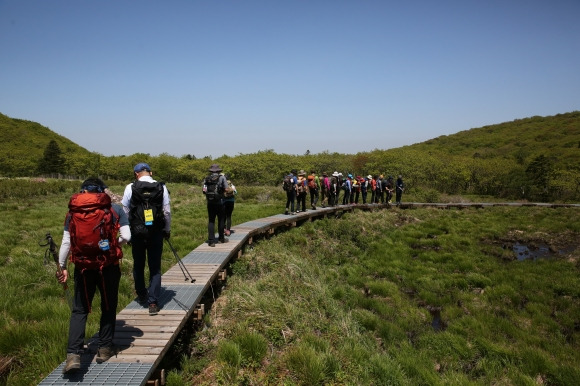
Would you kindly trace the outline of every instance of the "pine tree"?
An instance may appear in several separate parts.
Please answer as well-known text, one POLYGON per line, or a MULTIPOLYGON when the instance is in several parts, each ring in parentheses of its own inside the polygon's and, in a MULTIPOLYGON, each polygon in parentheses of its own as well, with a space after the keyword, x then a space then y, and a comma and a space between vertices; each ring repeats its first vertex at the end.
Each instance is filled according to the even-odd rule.
POLYGON ((65 161, 62 155, 62 152, 58 144, 55 140, 51 140, 45 149, 43 157, 40 161, 38 167, 38 171, 43 174, 60 173, 64 172, 64 167, 65 161))

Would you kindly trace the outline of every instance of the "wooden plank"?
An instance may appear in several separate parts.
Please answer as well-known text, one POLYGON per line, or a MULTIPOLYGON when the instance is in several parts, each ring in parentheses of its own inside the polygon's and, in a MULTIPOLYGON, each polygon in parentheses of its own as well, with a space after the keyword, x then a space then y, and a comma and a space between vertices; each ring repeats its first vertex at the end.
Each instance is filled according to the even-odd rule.
POLYGON ((160 339, 168 340, 176 334, 172 332, 147 332, 146 336, 142 335, 138 336, 133 335, 129 332, 115 332, 115 339, 132 339, 136 340, 141 338, 157 340, 162 340, 160 339))
POLYGON ((121 353, 114 357, 110 358, 107 362, 116 363, 155 363, 159 359, 159 355, 139 355, 135 354, 127 355, 122 355, 121 353))
POLYGON ((159 356, 164 350, 167 344, 162 345, 142 346, 132 346, 125 349, 118 354, 118 356, 122 354, 123 356, 140 355, 152 355, 159 356))
POLYGON ((114 340, 113 340, 115 344, 124 349, 125 348, 136 346, 144 346, 148 347, 155 346, 159 346, 162 342, 164 345, 168 342, 166 341, 157 340, 153 339, 149 339, 149 335, 143 338, 136 339, 130 338, 122 338, 115 336, 114 340))

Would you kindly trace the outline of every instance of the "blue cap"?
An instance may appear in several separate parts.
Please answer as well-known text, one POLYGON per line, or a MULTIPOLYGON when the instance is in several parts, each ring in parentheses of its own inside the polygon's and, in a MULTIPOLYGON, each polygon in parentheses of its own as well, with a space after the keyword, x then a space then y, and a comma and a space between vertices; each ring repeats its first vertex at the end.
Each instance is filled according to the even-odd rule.
POLYGON ((150 172, 151 172, 151 169, 147 163, 138 163, 134 168, 134 172, 136 173, 140 172, 144 170, 150 172))

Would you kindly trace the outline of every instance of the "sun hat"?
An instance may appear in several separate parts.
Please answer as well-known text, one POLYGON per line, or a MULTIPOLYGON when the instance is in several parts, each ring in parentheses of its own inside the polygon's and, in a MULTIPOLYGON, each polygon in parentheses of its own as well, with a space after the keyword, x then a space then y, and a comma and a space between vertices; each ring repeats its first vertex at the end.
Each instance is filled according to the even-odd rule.
POLYGON ((372 179, 372 177, 373 176, 369 175, 368 174, 367 179, 372 179))
POLYGON ((336 177, 339 176, 339 173, 336 171, 331 175, 336 177))
POLYGON ((213 164, 209 167, 208 171, 215 173, 218 173, 222 171, 222 167, 221 169, 218 164, 213 164))
POLYGON ((305 176, 306 174, 307 173, 303 170, 301 170, 298 172, 298 176, 305 176))
POLYGON ((134 172, 137 173, 141 172, 142 171, 146 171, 151 172, 151 170, 150 166, 146 163, 138 163, 134 168, 134 172))

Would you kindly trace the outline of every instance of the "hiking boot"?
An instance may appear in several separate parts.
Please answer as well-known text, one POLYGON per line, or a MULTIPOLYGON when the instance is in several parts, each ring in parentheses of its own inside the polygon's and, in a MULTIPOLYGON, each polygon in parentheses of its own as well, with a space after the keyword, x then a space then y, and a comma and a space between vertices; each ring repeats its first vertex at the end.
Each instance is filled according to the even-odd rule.
POLYGON ((219 243, 227 243, 229 240, 230 239, 226 239, 225 237, 221 239, 219 239, 219 243))
POLYGON ((66 362, 62 372, 65 374, 69 373, 73 373, 79 370, 81 366, 81 359, 80 354, 68 353, 67 356, 66 362))
POLYGON ((96 360, 97 363, 100 364, 108 360, 112 357, 114 356, 116 357, 118 353, 118 349, 114 346, 110 346, 108 347, 100 347, 98 350, 96 360))
POLYGON ((209 247, 215 247, 215 241, 211 240, 213 241, 209 241, 208 244, 209 247))
POLYGON ((149 315, 152 316, 156 315, 158 314, 160 310, 157 304, 153 303, 149 305, 149 315))

